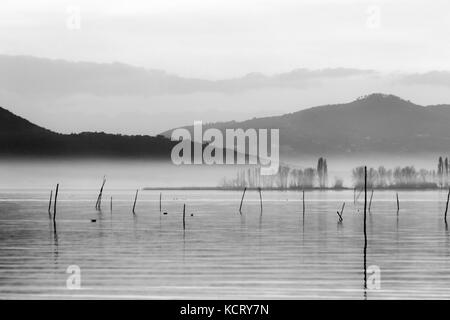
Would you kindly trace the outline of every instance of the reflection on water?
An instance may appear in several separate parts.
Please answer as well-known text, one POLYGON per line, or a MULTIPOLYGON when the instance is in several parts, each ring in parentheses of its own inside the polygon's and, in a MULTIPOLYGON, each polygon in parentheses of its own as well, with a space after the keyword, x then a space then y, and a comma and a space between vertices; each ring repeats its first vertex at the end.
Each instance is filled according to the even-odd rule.
POLYGON ((71 160, 67 159, 49 160, 28 160, 18 159, 10 160, 0 159, 0 189, 35 189, 48 188, 49 193, 58 181, 64 184, 65 189, 83 189, 100 188, 104 174, 107 179, 104 189, 126 189, 150 187, 217 187, 223 178, 234 176, 241 166, 216 165, 212 166, 187 165, 177 166, 170 162, 158 162, 147 160, 106 160, 102 159, 92 160, 71 160))
POLYGON ((242 192, 220 191, 163 191, 161 211, 159 207, 160 191, 141 191, 136 205, 136 216, 132 213, 135 190, 111 191, 105 188, 104 199, 114 198, 113 211, 105 200, 101 211, 94 210, 98 190, 66 190, 60 186, 56 224, 50 220, 48 214, 48 191, 1 191, 0 199, 0 298, 227 298, 231 299, 248 298, 347 298, 360 299, 405 298, 450 298, 449 232, 443 218, 446 194, 438 191, 415 192, 409 191, 399 192, 401 210, 398 216, 394 191, 375 191, 371 211, 367 213, 367 250, 364 246, 362 199, 353 205, 353 191, 329 192, 306 192, 304 215, 301 192, 263 192, 263 215, 260 206, 260 197, 258 191, 247 191, 240 215, 239 208, 242 192), (66 289, 68 265, 78 265, 81 269, 81 290, 66 289), (381 270, 381 290, 371 290, 365 270, 370 266, 378 266, 381 270), (335 213, 347 202, 341 224, 335 213), (183 231, 183 206, 186 202, 186 229, 183 231))

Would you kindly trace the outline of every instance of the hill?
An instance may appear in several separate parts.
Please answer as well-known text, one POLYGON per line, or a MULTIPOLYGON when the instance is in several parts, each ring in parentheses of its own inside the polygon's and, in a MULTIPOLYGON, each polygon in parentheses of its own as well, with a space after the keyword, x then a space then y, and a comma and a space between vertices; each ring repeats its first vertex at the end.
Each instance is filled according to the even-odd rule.
MULTIPOLYGON (((363 153, 387 153, 392 154, 438 152, 446 152, 450 150, 450 106, 444 105, 426 107, 418 105, 393 95, 379 94, 370 94, 348 103, 319 106, 280 116, 257 118, 241 122, 228 122, 208 124, 204 127, 214 127, 220 130, 242 128, 278 128, 280 132, 280 149, 282 154, 298 154, 319 155, 363 153)), ((166 136, 170 136, 172 130, 162 133, 166 136)))
POLYGON ((114 134, 109 134, 101 132, 85 132, 77 134, 59 134, 46 129, 32 123, 16 115, 5 109, 0 107, 0 156, 43 156, 84 157, 88 156, 97 157, 117 157, 140 158, 170 159, 171 149, 176 143, 162 136, 158 136, 154 137, 141 135, 137 136, 130 136, 114 134))

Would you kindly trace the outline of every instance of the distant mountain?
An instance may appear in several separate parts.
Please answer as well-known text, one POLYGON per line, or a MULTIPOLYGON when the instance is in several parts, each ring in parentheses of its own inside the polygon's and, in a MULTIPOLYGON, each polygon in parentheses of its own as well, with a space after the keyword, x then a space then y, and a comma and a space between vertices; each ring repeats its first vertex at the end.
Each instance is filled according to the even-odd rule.
MULTIPOLYGON (((448 153, 450 149, 450 105, 421 106, 392 95, 372 94, 358 99, 349 103, 321 106, 279 116, 260 118, 239 122, 234 121, 208 124, 204 128, 213 127, 221 130, 239 128, 246 129, 251 128, 262 129, 278 128, 280 132, 280 150, 283 155, 346 155, 366 153, 386 153, 391 154, 448 153)), ((0 156, 16 155, 25 156, 65 156, 70 157, 81 156, 104 157, 159 158, 169 159, 171 151, 176 142, 169 139, 172 129, 158 136, 130 136, 97 132, 85 132, 77 134, 59 134, 36 125, 0 107, 0 156)))
POLYGON ((82 157, 88 156, 97 157, 118 157, 170 159, 171 149, 176 143, 162 136, 153 137, 151 136, 130 136, 92 132, 85 132, 78 134, 59 134, 38 126, 0 107, 0 156, 49 156, 82 157))
POLYGON ((343 79, 364 76, 373 76, 377 74, 375 71, 346 68, 333 68, 317 70, 311 70, 302 68, 270 76, 258 73, 253 73, 240 77, 213 81, 209 80, 183 77, 160 70, 142 68, 116 62, 112 63, 77 62, 24 56, 13 56, 0 54, 0 89, 22 95, 45 96, 61 96, 75 94, 92 94, 100 96, 140 95, 144 96, 166 94, 189 94, 203 92, 233 93, 257 89, 278 88, 305 88, 313 83, 327 79, 343 79))
MULTIPOLYGON (((387 153, 392 154, 434 152, 450 152, 450 105, 427 106, 421 106, 393 95, 379 94, 371 94, 348 103, 321 106, 279 116, 261 118, 257 118, 241 122, 229 122, 208 124, 204 127, 214 127, 219 129, 278 128, 280 132, 280 149, 282 154, 318 155, 364 153, 387 153)), ((170 137, 172 129, 162 134, 170 137)), ((191 130, 193 127, 185 127, 191 130)))
POLYGON ((255 117, 273 116, 297 111, 306 107, 346 101, 365 93, 364 88, 370 88, 404 95, 422 103, 435 104, 450 101, 450 79, 450 71, 432 71, 424 73, 387 72, 350 68, 306 69, 302 67, 271 74, 257 72, 231 77, 212 79, 192 77, 190 72, 185 75, 117 62, 103 63, 84 61, 70 61, 40 57, 5 55, 0 53, 0 105, 11 106, 24 117, 62 133, 66 133, 96 130, 108 132, 120 132, 124 134, 155 134, 173 127, 192 124, 194 120, 214 122, 233 119, 241 121, 255 117), (101 122, 96 115, 104 115, 101 122), (65 120, 70 114, 70 121, 65 120))

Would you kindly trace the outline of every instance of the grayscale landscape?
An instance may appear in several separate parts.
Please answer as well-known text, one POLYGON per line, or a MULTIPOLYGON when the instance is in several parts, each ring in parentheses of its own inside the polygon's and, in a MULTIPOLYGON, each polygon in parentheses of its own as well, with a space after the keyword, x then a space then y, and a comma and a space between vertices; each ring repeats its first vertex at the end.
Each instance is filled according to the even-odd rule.
MULTIPOLYGON (((51 0, 39 4, 28 0, 3 3, 0 12, 0 299, 347 299, 366 300, 389 299, 450 299, 450 234, 447 221, 450 197, 450 47, 446 41, 450 26, 448 2, 438 0, 432 7, 422 0, 390 2, 378 1, 247 1, 148 1, 126 3, 81 0, 71 6, 51 0), (279 130, 278 143, 264 142, 274 153, 279 146, 279 165, 277 173, 266 176, 261 153, 252 164, 250 148, 257 142, 244 139, 245 151, 232 150, 231 157, 217 157, 233 163, 208 164, 203 153, 214 145, 212 140, 195 141, 194 121, 203 121, 202 131, 211 129, 225 137, 227 130, 279 130), (201 161, 196 163, 195 155, 188 155, 189 163, 176 164, 173 151, 182 140, 172 134, 185 128, 191 137, 185 145, 200 152, 201 161), (237 164, 240 155, 248 162, 237 164)), ((215 150, 213 154, 230 151, 224 146, 215 150)))

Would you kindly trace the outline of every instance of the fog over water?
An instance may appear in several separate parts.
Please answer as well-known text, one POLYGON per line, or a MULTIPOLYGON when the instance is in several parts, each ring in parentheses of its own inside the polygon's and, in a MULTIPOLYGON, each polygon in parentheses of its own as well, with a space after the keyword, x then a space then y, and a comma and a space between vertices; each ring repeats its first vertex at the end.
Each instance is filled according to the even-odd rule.
MULTIPOLYGON (((177 166, 169 162, 157 162, 149 160, 116 160, 94 159, 75 160, 63 159, 44 160, 2 159, 0 163, 0 189, 52 189, 56 183, 60 183, 62 187, 73 189, 96 189, 100 187, 102 176, 107 175, 107 188, 118 189, 132 189, 148 187, 214 187, 219 186, 223 178, 234 178, 239 170, 248 166, 228 165, 183 165, 177 166)), ((330 186, 334 183, 334 178, 343 178, 345 186, 351 187, 351 170, 355 167, 363 165, 376 168, 382 165, 392 169, 397 166, 414 166, 418 169, 422 168, 430 170, 436 168, 438 155, 423 155, 417 156, 395 156, 378 155, 347 157, 327 156, 330 186)), ((304 157, 281 157, 281 163, 297 168, 316 167, 318 157, 306 156, 304 157)))

